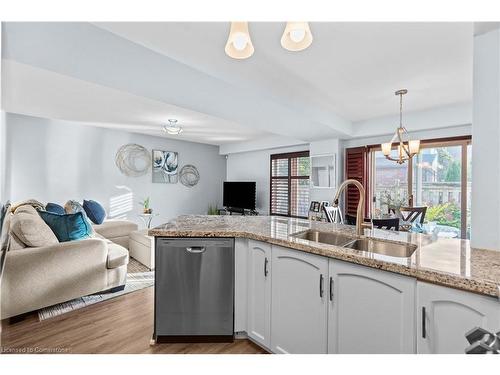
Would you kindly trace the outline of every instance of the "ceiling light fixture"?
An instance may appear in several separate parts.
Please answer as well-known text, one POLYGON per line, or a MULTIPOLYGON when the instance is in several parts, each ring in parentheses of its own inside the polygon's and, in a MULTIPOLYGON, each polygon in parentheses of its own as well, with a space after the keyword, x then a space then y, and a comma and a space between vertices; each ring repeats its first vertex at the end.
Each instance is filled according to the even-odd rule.
POLYGON ((303 50, 307 48, 311 45, 313 38, 309 26, 308 22, 287 22, 286 26, 281 39, 281 43, 282 47, 290 51, 299 51, 303 50))
POLYGON ((167 133, 171 135, 179 135, 183 130, 181 126, 177 124, 178 120, 174 119, 168 119, 169 123, 168 125, 164 125, 163 128, 163 130, 167 133))
POLYGON ((244 59, 248 58, 254 54, 254 48, 250 36, 248 28, 248 22, 232 22, 228 39, 226 44, 225 49, 226 54, 232 58, 237 59, 244 59))
POLYGON ((400 124, 390 142, 385 143, 381 144, 382 151, 384 155, 388 160, 395 161, 399 164, 403 164, 407 160, 411 159, 415 155, 419 153, 420 147, 420 140, 409 140, 406 144, 403 137, 408 137, 408 133, 406 129, 402 124, 402 101, 403 95, 407 94, 408 90, 402 89, 395 92, 395 95, 400 95, 400 124), (399 142, 399 145, 397 147, 397 158, 391 157, 391 151, 393 142, 399 142))

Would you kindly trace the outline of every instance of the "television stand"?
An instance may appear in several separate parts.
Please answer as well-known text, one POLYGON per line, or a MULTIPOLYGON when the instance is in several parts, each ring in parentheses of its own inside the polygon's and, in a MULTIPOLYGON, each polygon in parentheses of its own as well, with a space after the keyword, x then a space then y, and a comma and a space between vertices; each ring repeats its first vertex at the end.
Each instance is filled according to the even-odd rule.
POLYGON ((234 213, 238 213, 242 215, 245 215, 245 210, 241 208, 229 207, 226 208, 227 213, 228 211, 230 216, 231 215, 234 213))
POLYGON ((244 216, 247 215, 254 216, 258 215, 258 212, 254 210, 248 210, 240 208, 232 207, 227 207, 226 206, 225 211, 231 215, 234 213, 236 213, 244 216))

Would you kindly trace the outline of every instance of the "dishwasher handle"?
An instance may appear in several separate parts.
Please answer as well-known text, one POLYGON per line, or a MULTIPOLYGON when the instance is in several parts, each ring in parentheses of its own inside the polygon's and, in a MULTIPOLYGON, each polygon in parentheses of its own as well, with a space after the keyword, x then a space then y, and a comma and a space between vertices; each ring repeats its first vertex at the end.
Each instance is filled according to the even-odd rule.
POLYGON ((206 248, 205 246, 194 246, 190 247, 186 247, 186 251, 195 254, 199 254, 205 252, 206 248))

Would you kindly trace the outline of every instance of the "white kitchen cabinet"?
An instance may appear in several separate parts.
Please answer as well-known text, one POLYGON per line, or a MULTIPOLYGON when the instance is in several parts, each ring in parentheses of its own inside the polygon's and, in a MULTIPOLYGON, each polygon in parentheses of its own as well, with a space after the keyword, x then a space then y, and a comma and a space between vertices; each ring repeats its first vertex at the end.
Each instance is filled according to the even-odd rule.
POLYGON ((248 298, 247 305, 247 333, 249 337, 259 344, 266 348, 270 348, 271 342, 270 338, 271 330, 271 274, 272 270, 271 251, 271 245, 267 243, 252 240, 248 240, 248 253, 247 260, 248 264, 247 277, 248 298))
POLYGON ((248 240, 243 238, 235 238, 235 278, 234 301, 234 332, 247 332, 247 285, 248 279, 247 275, 248 267, 248 240))
POLYGON ((319 354, 327 352, 327 298, 328 258, 314 255, 273 245, 272 250, 272 277, 271 350, 275 353, 315 353, 319 354))
POLYGON ((415 353, 415 299, 416 279, 380 270, 331 259, 329 263, 328 296, 328 352, 341 354, 356 353, 393 353, 415 353))
POLYGON ((464 335, 469 331, 477 326, 496 332, 500 330, 500 303, 497 298, 489 297, 422 282, 417 282, 417 345, 418 353, 430 353, 443 354, 462 353, 469 344, 464 335))

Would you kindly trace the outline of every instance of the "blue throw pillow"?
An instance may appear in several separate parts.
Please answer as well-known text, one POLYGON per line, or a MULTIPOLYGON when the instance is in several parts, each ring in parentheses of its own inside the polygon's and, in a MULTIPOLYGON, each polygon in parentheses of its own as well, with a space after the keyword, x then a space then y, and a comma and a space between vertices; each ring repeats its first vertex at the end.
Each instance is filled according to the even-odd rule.
POLYGON ((45 222, 52 230, 60 242, 65 242, 93 237, 93 232, 91 225, 85 217, 84 213, 80 212, 72 214, 64 214, 62 215, 45 211, 39 211, 40 215, 45 222))
POLYGON ((98 224, 102 224, 104 220, 106 217, 106 212, 102 205, 99 202, 91 200, 84 200, 83 203, 83 207, 88 217, 93 223, 98 224))
POLYGON ((54 203, 47 203, 46 208, 45 206, 45 211, 62 215, 66 213, 65 212, 64 207, 58 204, 54 203))

